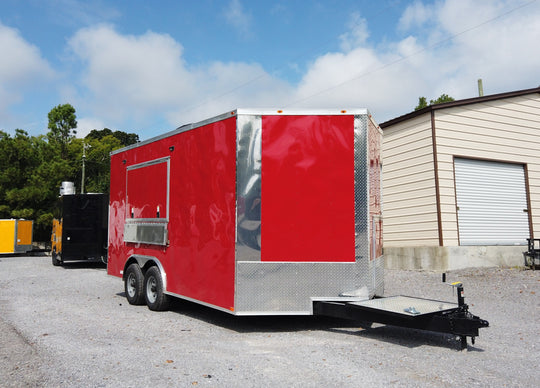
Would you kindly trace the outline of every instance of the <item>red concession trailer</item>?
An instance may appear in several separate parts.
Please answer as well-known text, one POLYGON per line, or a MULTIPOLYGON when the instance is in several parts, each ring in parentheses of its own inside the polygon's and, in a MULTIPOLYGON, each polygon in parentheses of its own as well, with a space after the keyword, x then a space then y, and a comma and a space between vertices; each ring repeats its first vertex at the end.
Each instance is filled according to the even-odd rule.
POLYGON ((458 282, 451 284, 457 289, 458 303, 399 296, 378 298, 384 291, 382 242, 381 191, 381 131, 367 110, 273 111, 238 109, 113 152, 111 156, 111 174, 109 218, 108 274, 122 278, 129 304, 147 304, 151 310, 165 310, 172 295, 237 315, 324 315, 453 334, 461 338, 461 348, 467 347, 467 335, 474 341, 479 329, 490 324, 470 313, 464 301, 463 286, 458 282))
POLYGON ((467 311, 461 282, 451 284, 457 289, 458 304, 401 296, 371 299, 383 294, 382 220, 381 213, 381 131, 367 110, 273 111, 239 109, 195 124, 186 125, 171 132, 113 152, 111 157, 109 225, 108 274, 123 278, 127 300, 132 304, 147 304, 151 310, 165 310, 172 295, 237 315, 324 315, 453 334, 461 338, 461 348, 467 347, 467 335, 474 340, 480 328, 490 324, 467 311))
POLYGON ((198 123, 184 126, 165 134, 113 152, 111 156, 111 169, 108 274, 124 278, 127 298, 131 304, 147 304, 151 309, 160 310, 167 307, 168 296, 180 297, 238 315, 285 314, 313 314, 313 301, 351 299, 345 295, 370 297, 383 294, 383 272, 381 216, 381 131, 367 110, 273 111, 239 109, 198 123))

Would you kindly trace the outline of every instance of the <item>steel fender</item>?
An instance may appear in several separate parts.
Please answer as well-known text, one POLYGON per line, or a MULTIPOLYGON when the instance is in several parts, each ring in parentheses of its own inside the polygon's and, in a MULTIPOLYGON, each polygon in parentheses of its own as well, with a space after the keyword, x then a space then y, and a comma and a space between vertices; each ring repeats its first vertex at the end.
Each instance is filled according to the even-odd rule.
POLYGON ((143 269, 148 263, 155 264, 159 268, 163 284, 164 291, 167 291, 167 278, 166 273, 161 262, 157 258, 153 256, 141 255, 134 254, 129 257, 125 264, 124 273, 128 265, 135 261, 136 261, 139 266, 143 269))

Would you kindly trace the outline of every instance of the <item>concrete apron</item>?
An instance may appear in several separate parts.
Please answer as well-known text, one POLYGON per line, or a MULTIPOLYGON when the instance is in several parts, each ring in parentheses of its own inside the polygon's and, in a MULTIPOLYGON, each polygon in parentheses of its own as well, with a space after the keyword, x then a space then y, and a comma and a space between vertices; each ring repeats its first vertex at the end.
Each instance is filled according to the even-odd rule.
POLYGON ((438 271, 445 271, 454 270, 471 267, 490 267, 499 266, 503 267, 524 266, 523 252, 527 251, 527 245, 522 246, 464 246, 442 247, 425 246, 413 247, 384 247, 385 267, 391 269, 425 270, 438 271))

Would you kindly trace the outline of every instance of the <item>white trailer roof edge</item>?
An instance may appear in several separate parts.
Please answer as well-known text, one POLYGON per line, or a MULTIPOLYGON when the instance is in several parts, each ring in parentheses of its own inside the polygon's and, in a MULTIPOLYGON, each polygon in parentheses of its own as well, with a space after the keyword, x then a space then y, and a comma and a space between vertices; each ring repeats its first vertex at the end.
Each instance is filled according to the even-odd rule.
POLYGON ((125 147, 113 151, 109 154, 112 155, 157 141, 168 137, 225 119, 229 117, 233 117, 239 115, 345 115, 365 115, 372 116, 366 108, 344 109, 289 109, 247 109, 236 109, 198 122, 183 125, 173 130, 125 147))

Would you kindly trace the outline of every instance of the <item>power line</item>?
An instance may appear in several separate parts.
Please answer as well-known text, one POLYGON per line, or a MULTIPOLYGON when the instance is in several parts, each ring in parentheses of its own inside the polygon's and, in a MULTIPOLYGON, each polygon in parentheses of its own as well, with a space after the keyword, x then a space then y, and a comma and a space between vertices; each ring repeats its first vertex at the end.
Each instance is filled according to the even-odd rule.
MULTIPOLYGON (((365 72, 359 74, 347 79, 342 82, 286 104, 282 107, 289 107, 317 96, 338 88, 350 82, 366 77, 410 58, 439 46, 458 37, 508 15, 537 1, 538 0, 531 0, 483 22, 427 46, 407 56, 402 57, 384 64, 375 69, 365 72)), ((209 102, 216 101, 268 76, 286 67, 286 63, 275 68, 270 72, 265 72, 233 88, 213 97, 208 98, 201 102, 181 110, 181 112, 192 111, 209 103, 209 102)), ((316 50, 327 45, 337 37, 333 37, 310 49, 303 52, 306 53, 312 53, 316 50)), ((395 7, 400 2, 392 2, 373 15, 379 15, 385 13, 391 8, 395 7)), ((294 60, 305 57, 305 54, 299 54, 294 57, 294 60)), ((359 26, 361 20, 352 27, 359 26)))
POLYGON ((367 76, 385 69, 391 66, 404 61, 425 51, 430 50, 447 42, 452 40, 457 37, 504 17, 517 10, 526 7, 538 0, 533 0, 516 7, 506 12, 467 29, 462 31, 419 50, 407 56, 399 58, 393 61, 387 63, 373 70, 359 74, 340 83, 317 92, 303 98, 291 102, 283 107, 289 107, 294 104, 307 100, 311 98, 325 93, 331 90, 337 89, 345 84, 367 76))
MULTIPOLYGON (((192 111, 209 103, 209 102, 216 101, 243 88, 248 85, 270 76, 272 74, 284 69, 291 60, 290 60, 280 66, 276 67, 269 72, 265 72, 235 87, 215 96, 207 98, 201 102, 186 108, 179 110, 182 112, 192 111)), ((303 58, 308 54, 312 54, 317 50, 328 45, 329 43, 334 41, 337 38, 334 36, 317 45, 294 56, 292 60, 293 62, 303 58)), ((371 16, 377 16, 386 12, 390 9, 398 5, 400 1, 392 1, 387 5, 376 12, 371 16)), ((362 19, 360 19, 357 23, 352 26, 353 28, 359 26, 362 19)))

